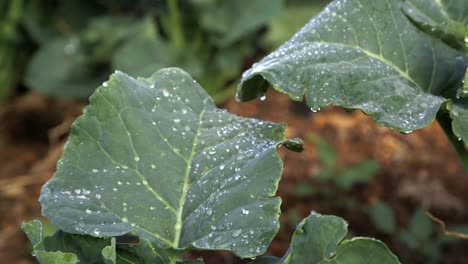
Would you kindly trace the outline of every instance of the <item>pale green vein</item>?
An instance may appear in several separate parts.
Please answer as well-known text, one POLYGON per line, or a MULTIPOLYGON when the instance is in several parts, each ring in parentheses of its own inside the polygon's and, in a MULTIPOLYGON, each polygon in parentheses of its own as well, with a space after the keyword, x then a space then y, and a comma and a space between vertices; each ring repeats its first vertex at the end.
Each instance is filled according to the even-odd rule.
POLYGON ((145 232, 151 235, 157 239, 166 243, 169 245, 171 244, 171 241, 170 241, 156 233, 154 233, 151 231, 141 226, 131 222, 129 218, 128 221, 124 221, 122 217, 115 212, 110 208, 109 208, 105 202, 101 201, 101 204, 107 211, 115 216, 125 223, 128 223, 129 225, 134 224, 136 228, 145 232))
MULTIPOLYGON (((360 8, 364 11, 371 22, 372 25, 376 34, 376 37, 378 45, 379 50, 379 54, 382 55, 382 43, 380 37, 380 31, 379 31, 377 26, 373 18, 367 11, 364 6, 359 2, 361 1, 356 0, 356 1, 360 8)), ((359 43, 356 44, 359 46, 359 43)))
POLYGON ((321 40, 317 41, 314 42, 321 43, 331 45, 342 46, 347 47, 352 49, 356 49, 361 51, 370 57, 380 61, 389 66, 399 73, 401 75, 411 82, 416 85, 416 87, 423 91, 423 90, 416 81, 411 78, 407 73, 403 71, 397 66, 390 61, 389 62, 386 58, 379 55, 371 52, 359 46, 353 46, 348 44, 342 43, 332 42, 328 42, 321 40))
POLYGON ((451 21, 452 19, 448 14, 446 10, 444 5, 442 4, 440 0, 435 0, 436 5, 438 6, 440 11, 441 11, 441 13, 447 20, 451 21))
POLYGON ((430 84, 428 90, 431 94, 433 91, 433 86, 436 73, 437 63, 437 61, 435 57, 435 53, 434 49, 432 45, 429 45, 431 49, 432 55, 432 62, 433 60, 432 68, 430 84))
MULTIPOLYGON (((103 153, 114 163, 122 167, 126 167, 126 165, 120 163, 114 160, 110 154, 103 148, 101 144, 88 133, 83 129, 77 125, 74 126, 77 128, 81 131, 102 150, 103 153)), ((176 211, 174 207, 170 205, 171 204, 167 201, 152 188, 148 185, 147 187, 149 191, 153 194, 155 198, 172 210, 175 214, 176 211)), ((142 175, 136 168, 134 169, 133 169, 138 176, 143 180, 147 178, 142 175)))
POLYGON ((201 133, 202 126, 204 114, 205 113, 207 98, 203 102, 203 108, 200 112, 198 119, 198 125, 192 145, 192 147, 186 168, 184 176, 184 180, 178 211, 176 216, 177 220, 175 226, 175 235, 173 244, 172 244, 174 248, 178 248, 179 246, 180 239, 182 227, 182 215, 187 194, 189 187, 189 178, 192 162, 195 155, 196 146, 198 145, 198 140, 201 133))
MULTIPOLYGON (((405 71, 407 74, 409 69, 407 56, 406 52, 406 49, 403 41, 402 40, 401 34, 400 31, 401 30, 398 26, 396 20, 392 7, 393 6, 387 6, 390 8, 388 8, 390 12, 392 19, 393 23, 395 26, 395 28, 394 28, 398 35, 401 48, 404 59, 405 67, 405 71)), ((387 3, 388 5, 388 2, 387 3)))

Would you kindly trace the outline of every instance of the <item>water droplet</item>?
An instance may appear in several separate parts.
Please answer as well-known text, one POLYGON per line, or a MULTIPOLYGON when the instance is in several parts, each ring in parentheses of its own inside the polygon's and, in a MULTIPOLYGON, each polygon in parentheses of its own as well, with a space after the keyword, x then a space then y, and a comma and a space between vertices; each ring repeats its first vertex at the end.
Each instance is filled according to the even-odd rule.
POLYGON ((97 173, 99 171, 96 169, 92 169, 93 174, 94 173, 97 173))
POLYGON ((176 123, 180 123, 180 119, 176 119, 178 118, 174 119, 175 124, 176 123))
POLYGON ((107 82, 103 82, 102 86, 103 84, 103 87, 107 87, 108 85, 108 83, 107 82))
POLYGON ((85 212, 88 214, 92 214, 92 211, 90 209, 86 209, 85 212))
POLYGON ((223 164, 219 166, 220 170, 223 170, 225 167, 225 165, 223 164))
POLYGON ((247 215, 249 214, 249 210, 243 209, 242 210, 242 214, 247 215))
POLYGON ((138 162, 140 160, 139 156, 135 156, 134 160, 136 161, 134 162, 138 162))
POLYGON ((101 199, 101 194, 95 194, 95 196, 97 199, 101 199))
POLYGON ((262 101, 266 100, 266 95, 264 95, 260 97, 261 102, 262 101))
POLYGON ((241 234, 241 230, 237 230, 233 232, 232 235, 233 237, 237 237, 241 234))
POLYGON ((208 214, 206 215, 211 215, 213 212, 211 208, 207 209, 206 213, 208 214))

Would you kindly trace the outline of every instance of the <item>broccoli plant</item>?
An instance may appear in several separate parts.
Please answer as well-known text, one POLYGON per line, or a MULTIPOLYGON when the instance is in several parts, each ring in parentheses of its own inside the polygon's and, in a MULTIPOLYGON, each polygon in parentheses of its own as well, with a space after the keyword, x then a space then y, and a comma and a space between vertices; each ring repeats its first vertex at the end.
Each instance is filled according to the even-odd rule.
MULTIPOLYGON (((52 237, 43 237, 40 222, 36 221, 22 224, 32 243, 34 253, 41 263, 76 263, 80 261, 88 263, 189 263, 182 258, 185 250, 228 250, 243 258, 253 258, 263 254, 279 229, 280 198, 275 196, 283 165, 276 152, 276 148, 281 145, 295 151, 302 151, 302 142, 297 139, 289 140, 284 138, 284 125, 238 117, 217 108, 211 98, 188 74, 177 68, 159 70, 148 79, 135 79, 118 71, 92 95, 83 115, 76 120, 54 176, 43 188, 40 198, 44 216, 61 229, 52 237)), ((333 263, 354 263, 358 259, 367 260, 371 263, 398 263, 397 258, 379 241, 363 238, 341 241, 346 236, 346 223, 340 218, 313 214, 298 226, 290 252, 282 259, 267 258, 258 259, 253 263, 301 263, 301 259, 314 259, 314 263, 325 261, 333 263)))
MULTIPOLYGON (((186 260, 183 253, 189 250, 228 250, 242 258, 254 258, 263 254, 279 229, 280 198, 275 196, 283 165, 276 152, 278 145, 297 151, 302 150, 301 140, 284 138, 284 125, 238 117, 216 108, 212 98, 186 73, 173 67, 155 72, 149 79, 134 78, 117 71, 94 92, 82 116, 76 120, 54 176, 42 189, 40 200, 44 213, 60 230, 52 236, 44 237, 40 221, 24 222, 23 227, 33 245, 33 251, 40 263, 201 263, 203 260, 186 260)), ((468 15, 466 1, 372 0, 337 0, 311 21, 290 40, 244 73, 236 97, 242 101, 264 96, 269 83, 276 90, 286 93, 294 100, 305 100, 314 111, 328 104, 360 109, 375 118, 376 122, 406 132, 424 127, 437 118, 467 164, 465 145, 468 141, 466 87, 463 82, 468 62, 465 40, 468 15)), ((313 213, 297 226, 289 251, 282 257, 259 257, 251 263, 400 263, 382 242, 367 238, 346 239, 346 222, 340 218, 313 213)), ((231 36, 215 37, 216 43, 226 44, 240 36, 234 31, 231 36)), ((179 27, 174 26, 170 39, 181 45, 179 27)), ((222 23, 213 27, 213 31, 226 31, 222 23)))

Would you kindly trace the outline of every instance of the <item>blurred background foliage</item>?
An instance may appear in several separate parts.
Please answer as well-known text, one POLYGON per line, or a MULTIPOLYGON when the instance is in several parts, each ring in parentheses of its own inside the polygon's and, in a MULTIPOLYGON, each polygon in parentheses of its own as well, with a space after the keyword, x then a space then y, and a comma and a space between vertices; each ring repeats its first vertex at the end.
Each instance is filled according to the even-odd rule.
POLYGON ((276 0, 240 0, 234 1, 212 0, 111 0, 89 1, 29 0, 0 0, 0 101, 17 90, 34 89, 53 97, 70 98, 87 98, 113 71, 118 70, 134 76, 146 77, 159 68, 168 67, 180 67, 192 74, 218 103, 231 96, 242 71, 254 61, 280 45, 326 5, 330 1, 320 1, 276 0))

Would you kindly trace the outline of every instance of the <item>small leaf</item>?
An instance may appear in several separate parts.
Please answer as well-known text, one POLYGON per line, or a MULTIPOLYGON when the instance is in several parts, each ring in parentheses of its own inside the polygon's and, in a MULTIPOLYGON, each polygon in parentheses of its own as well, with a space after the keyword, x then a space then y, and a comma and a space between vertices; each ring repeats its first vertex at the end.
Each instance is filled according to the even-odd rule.
POLYGON ((373 0, 337 0, 328 5, 319 15, 314 18, 286 43, 245 72, 238 88, 237 99, 244 101, 263 96, 269 84, 276 90, 287 94, 295 101, 305 100, 308 106, 315 109, 331 104, 348 108, 359 109, 374 117, 376 122, 406 132, 425 127, 433 121, 442 103, 455 97, 468 64, 467 56, 442 42, 424 33, 410 21, 401 9, 401 1, 373 0))
POLYGON ((54 177, 43 187, 40 199, 44 215, 66 232, 103 237, 119 236, 131 232, 137 232, 141 241, 148 241, 148 245, 179 250, 189 248, 217 250, 230 250, 242 257, 254 257, 264 252, 279 228, 280 198, 274 197, 283 166, 275 148, 285 142, 283 125, 238 117, 218 109, 200 86, 187 73, 175 68, 160 70, 147 79, 135 79, 118 71, 94 93, 83 115, 76 120, 54 177))
POLYGON ((303 220, 297 227, 292 239, 291 246, 285 256, 281 259, 269 257, 261 257, 250 264, 267 264, 300 263, 317 264, 322 263, 351 264, 357 263, 362 264, 395 264, 399 262, 396 256, 392 254, 386 246, 381 242, 374 239, 359 237, 342 241, 347 232, 347 223, 341 218, 334 216, 323 216, 313 212, 309 217, 303 220))
POLYGON ((410 235, 419 243, 423 243, 429 240, 433 232, 433 225, 431 220, 426 214, 424 209, 420 208, 413 214, 413 215, 408 226, 408 230, 410 235))
POLYGON ((455 100, 452 104, 451 108, 450 115, 452 119, 452 128, 455 135, 456 136, 465 143, 465 146, 468 146, 468 98, 463 98, 461 99, 455 100))
POLYGON ((332 145, 331 145, 323 139, 318 136, 314 134, 309 134, 308 137, 309 140, 314 143, 317 150, 317 154, 321 162, 324 167, 324 170, 330 170, 334 168, 336 164, 337 160, 337 154, 335 150, 332 145))
POLYGON ((104 264, 116 264, 116 242, 115 238, 112 238, 111 241, 111 245, 109 246, 104 247, 102 250, 102 255, 104 260, 104 264))
POLYGON ((345 169, 342 175, 336 178, 336 182, 339 187, 344 189, 348 189, 352 188, 355 184, 364 184, 369 182, 378 172, 380 168, 378 163, 373 160, 367 160, 345 169))
POLYGON ((50 250, 44 245, 42 229, 42 225, 40 221, 36 220, 31 221, 22 223, 21 227, 28 237, 32 245, 33 249, 33 254, 41 264, 74 264, 78 263, 78 258, 76 254, 70 253, 61 252, 54 249, 50 250))
POLYGON ((379 201, 371 205, 369 213, 372 220, 376 228, 380 231, 384 232, 388 234, 393 234, 396 230, 396 221, 394 213, 391 207, 386 204, 386 203, 379 201))

